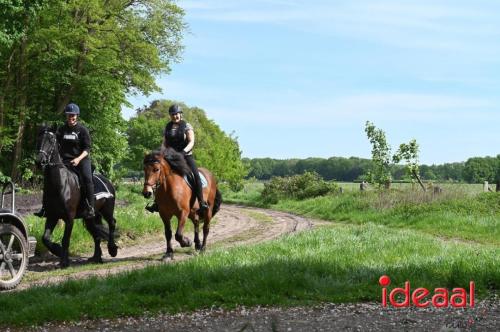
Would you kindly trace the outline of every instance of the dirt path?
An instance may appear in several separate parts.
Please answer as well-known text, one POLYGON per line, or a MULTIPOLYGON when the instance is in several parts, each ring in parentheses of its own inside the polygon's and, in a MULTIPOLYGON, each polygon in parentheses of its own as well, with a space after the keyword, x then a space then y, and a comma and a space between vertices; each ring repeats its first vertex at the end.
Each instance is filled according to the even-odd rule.
MULTIPOLYGON (((113 258, 108 255, 104 243, 103 248, 103 259, 106 264, 98 265, 90 265, 86 264, 87 257, 71 257, 71 269, 63 270, 57 269, 58 260, 49 255, 32 259, 23 281, 14 292, 37 285, 44 285, 56 283, 70 279, 79 279, 94 276, 105 276, 129 270, 133 270, 156 264, 165 264, 160 259, 166 248, 165 237, 161 234, 150 239, 146 243, 134 246, 119 249, 117 257, 113 258)), ((274 239, 282 235, 312 228, 316 222, 309 219, 282 212, 228 205, 224 205, 216 218, 217 222, 211 227, 208 243, 208 249, 216 247, 228 247, 256 243, 274 239)), ((192 248, 181 248, 176 241, 172 241, 174 249, 174 260, 166 263, 176 262, 193 257, 197 254, 192 248)), ((193 234, 185 234, 192 239, 193 234)))

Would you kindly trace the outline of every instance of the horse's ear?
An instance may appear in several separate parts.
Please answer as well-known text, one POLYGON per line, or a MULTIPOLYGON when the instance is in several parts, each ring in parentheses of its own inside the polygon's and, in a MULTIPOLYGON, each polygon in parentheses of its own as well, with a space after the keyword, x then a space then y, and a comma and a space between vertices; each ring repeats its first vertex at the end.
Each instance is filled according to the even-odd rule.
POLYGON ((53 123, 50 128, 49 130, 52 132, 56 132, 58 128, 57 124, 55 123, 53 123))

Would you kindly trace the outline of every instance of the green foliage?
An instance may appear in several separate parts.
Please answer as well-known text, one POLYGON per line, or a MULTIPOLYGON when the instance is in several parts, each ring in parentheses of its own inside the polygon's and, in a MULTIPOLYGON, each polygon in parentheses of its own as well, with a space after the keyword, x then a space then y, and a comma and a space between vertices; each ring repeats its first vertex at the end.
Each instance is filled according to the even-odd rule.
POLYGON ((368 178, 369 182, 378 184, 380 186, 389 187, 392 180, 390 169, 391 165, 391 155, 390 146, 388 145, 384 131, 375 127, 373 123, 367 121, 365 127, 365 131, 372 146, 372 156, 373 168, 368 174, 368 178))
MULTIPOLYGON (((246 174, 246 169, 241 159, 241 153, 236 137, 232 134, 226 134, 214 121, 207 118, 204 110, 196 107, 191 108, 181 103, 184 119, 194 127, 195 139, 194 156, 199 167, 204 167, 212 171, 220 181, 227 182, 234 189, 241 189, 243 178, 246 174)), ((161 147, 163 139, 163 131, 169 120, 168 109, 174 102, 166 100, 152 101, 149 107, 138 110, 137 115, 129 120, 127 133, 129 145, 129 151, 124 166, 132 170, 141 170, 144 154, 161 147)))
POLYGON ((500 154, 496 157, 489 157, 479 158, 481 157, 470 158, 466 161, 465 166, 463 171, 465 180, 470 183, 481 183, 484 181, 494 182, 500 180, 500 154))
POLYGON ((0 27, 10 21, 22 22, 19 27, 13 26, 13 31, 0 29, 3 34, 13 35, 8 38, 0 35, 0 56, 0 154, 13 157, 3 159, 0 167, 4 172, 16 174, 22 161, 32 157, 37 123, 63 121, 62 110, 69 101, 79 104, 82 112, 81 119, 90 128, 93 144, 91 156, 98 168, 113 177, 113 166, 122 159, 126 151, 125 124, 121 116, 121 108, 126 103, 126 95, 140 92, 146 94, 160 89, 155 82, 155 76, 161 73, 169 73, 171 62, 180 60, 182 34, 186 27, 183 18, 184 12, 171 0, 126 1, 80 0, 69 1, 57 0, 39 1, 13 1, 10 6, 0 8, 0 27), (32 9, 21 12, 22 7, 32 9))
POLYGON ((324 181, 317 173, 311 172, 306 172, 301 175, 296 175, 289 177, 273 177, 269 182, 264 184, 264 189, 262 192, 262 198, 265 203, 275 204, 282 199, 298 199, 298 200, 325 195, 336 192, 338 190, 338 186, 334 183, 324 181))
POLYGON ((391 157, 391 149, 386 139, 385 132, 375 127, 373 123, 366 121, 365 131, 372 145, 372 156, 373 168, 367 175, 368 181, 377 184, 386 188, 389 188, 392 181, 391 165, 391 161, 396 164, 403 160, 406 164, 407 175, 414 180, 418 180, 420 182, 418 158, 419 147, 415 139, 413 139, 407 144, 400 144, 399 148, 395 154, 391 157))

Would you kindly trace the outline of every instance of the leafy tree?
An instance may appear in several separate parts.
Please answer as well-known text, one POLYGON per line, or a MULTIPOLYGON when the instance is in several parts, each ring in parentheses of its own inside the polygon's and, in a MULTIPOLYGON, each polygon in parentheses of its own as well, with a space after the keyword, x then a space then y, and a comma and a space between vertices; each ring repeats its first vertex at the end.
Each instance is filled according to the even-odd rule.
MULTIPOLYGON (((215 122, 208 119, 204 111, 196 107, 190 108, 180 102, 184 115, 184 119, 195 128, 195 142, 194 155, 198 165, 210 169, 220 180, 227 181, 233 189, 241 189, 243 179, 247 171, 241 159, 241 153, 236 137, 232 134, 225 134, 215 122)), ((161 147, 163 139, 163 131, 166 124, 169 120, 168 109, 173 102, 165 100, 151 102, 150 106, 143 109, 139 109, 136 116, 130 119, 127 133, 129 145, 129 153, 123 165, 132 170, 141 170, 144 154, 161 147)))
MULTIPOLYGON (((146 94, 159 89, 155 82, 155 76, 163 72, 169 72, 171 62, 180 60, 182 34, 185 29, 182 10, 172 0, 46 0, 33 15, 22 16, 24 30, 18 39, 2 37, 10 43, 2 43, 0 55, 0 127, 2 135, 0 142, 0 152, 12 155, 7 165, 0 165, 5 169, 10 166, 12 176, 16 179, 21 159, 30 157, 33 146, 35 123, 60 120, 64 106, 72 100, 81 106, 83 120, 91 129, 93 141, 92 159, 101 169, 111 172, 113 164, 122 158, 126 147, 126 141, 123 136, 125 125, 120 113, 121 106, 126 103, 126 95, 141 92, 146 94)), ((17 13, 12 7, 10 11, 0 11, 0 15, 7 16, 15 21, 17 13)), ((23 1, 24 7, 31 1, 23 1)))
POLYGON ((479 157, 469 158, 466 162, 464 168, 464 177, 467 182, 472 183, 481 183, 485 181, 496 182, 500 177, 500 156, 495 157, 485 157, 483 158, 479 157))
POLYGON ((391 149, 387 141, 384 131, 375 127, 373 123, 367 121, 365 127, 365 131, 372 146, 372 156, 373 166, 372 171, 368 173, 368 178, 371 183, 375 183, 389 188, 392 180, 391 171, 391 149))

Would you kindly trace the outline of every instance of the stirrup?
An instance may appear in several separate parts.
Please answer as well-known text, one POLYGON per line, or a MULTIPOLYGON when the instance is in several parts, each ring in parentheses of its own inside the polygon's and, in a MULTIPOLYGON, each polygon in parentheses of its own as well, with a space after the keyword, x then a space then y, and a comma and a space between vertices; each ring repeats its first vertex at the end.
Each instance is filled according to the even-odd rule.
POLYGON ((149 205, 146 205, 145 208, 146 210, 152 213, 157 212, 159 212, 159 210, 158 206, 156 202, 153 203, 149 205))
POLYGON ((41 218, 46 216, 46 212, 44 207, 43 206, 40 210, 34 213, 32 213, 36 216, 41 218))
POLYGON ((89 206, 84 211, 82 216, 86 219, 94 218, 95 216, 95 212, 93 207, 89 206))

